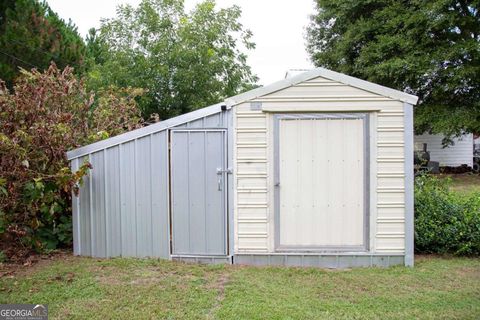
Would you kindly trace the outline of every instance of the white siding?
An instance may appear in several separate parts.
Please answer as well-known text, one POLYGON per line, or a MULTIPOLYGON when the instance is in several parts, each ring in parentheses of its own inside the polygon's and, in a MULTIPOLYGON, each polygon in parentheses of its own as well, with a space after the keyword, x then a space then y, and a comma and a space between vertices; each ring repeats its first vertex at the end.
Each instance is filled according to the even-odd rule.
POLYGON ((444 148, 443 149, 442 143, 443 135, 436 135, 424 134, 415 136, 415 149, 422 149, 423 143, 427 143, 427 149, 430 153, 431 161, 438 161, 441 166, 459 166, 465 164, 471 167, 473 166, 473 135, 471 134, 462 135, 461 137, 453 139, 454 145, 444 148))
POLYGON ((370 248, 372 252, 385 253, 403 253, 405 248, 404 226, 405 214, 404 130, 404 117, 403 102, 389 98, 324 78, 317 78, 256 99, 251 101, 261 103, 266 112, 252 110, 249 102, 235 106, 235 118, 236 124, 234 156, 235 166, 235 200, 234 208, 235 226, 235 252, 274 252, 274 226, 273 137, 273 111, 284 112, 289 109, 296 112, 336 112, 361 111, 370 113, 370 197, 370 248))
POLYGON ((236 107, 235 128, 236 126, 235 139, 235 190, 235 207, 234 211, 235 219, 235 247, 242 251, 255 252, 266 252, 268 244, 267 241, 268 218, 267 161, 267 115, 261 111, 251 111, 249 105, 245 104, 236 107))

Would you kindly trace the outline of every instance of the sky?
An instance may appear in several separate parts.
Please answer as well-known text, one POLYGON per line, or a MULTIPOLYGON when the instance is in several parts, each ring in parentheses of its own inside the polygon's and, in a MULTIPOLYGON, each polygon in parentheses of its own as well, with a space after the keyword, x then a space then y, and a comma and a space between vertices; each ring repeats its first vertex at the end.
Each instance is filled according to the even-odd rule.
MULTIPOLYGON (((256 49, 248 51, 248 63, 252 68, 253 72, 259 77, 259 84, 266 85, 284 78, 287 70, 294 69, 307 69, 313 68, 305 49, 305 28, 309 22, 309 15, 314 14, 314 0, 217 0, 217 6, 222 7, 228 7, 235 4, 242 8, 242 24, 253 32, 253 40, 256 44, 256 49)), ((67 21, 71 19, 78 28, 79 33, 84 37, 91 27, 99 27, 101 18, 114 18, 117 5, 127 3, 136 6, 141 0, 46 0, 51 8, 67 21)), ((185 0, 186 10, 191 10, 199 0, 185 0)))

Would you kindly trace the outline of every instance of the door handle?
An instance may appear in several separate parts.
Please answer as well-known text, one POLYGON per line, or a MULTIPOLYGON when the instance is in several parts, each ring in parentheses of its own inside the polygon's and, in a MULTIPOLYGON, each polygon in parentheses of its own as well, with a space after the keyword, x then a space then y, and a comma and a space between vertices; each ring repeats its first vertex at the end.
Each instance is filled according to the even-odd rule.
POLYGON ((223 174, 231 174, 232 172, 233 171, 229 168, 225 169, 219 168, 217 168, 216 172, 218 176, 218 183, 217 187, 218 191, 222 191, 222 182, 223 174))

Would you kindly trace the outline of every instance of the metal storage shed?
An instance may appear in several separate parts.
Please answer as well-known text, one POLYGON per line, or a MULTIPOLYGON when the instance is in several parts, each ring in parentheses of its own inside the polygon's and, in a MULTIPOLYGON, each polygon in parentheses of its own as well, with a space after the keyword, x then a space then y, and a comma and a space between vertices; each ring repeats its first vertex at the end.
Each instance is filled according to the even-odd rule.
POLYGON ((81 188, 79 197, 73 197, 74 254, 101 257, 125 256, 140 257, 156 257, 192 261, 337 267, 403 264, 413 266, 413 107, 418 97, 324 69, 319 68, 288 79, 232 97, 221 103, 208 107, 70 151, 67 155, 74 170, 86 159, 93 165, 81 188))

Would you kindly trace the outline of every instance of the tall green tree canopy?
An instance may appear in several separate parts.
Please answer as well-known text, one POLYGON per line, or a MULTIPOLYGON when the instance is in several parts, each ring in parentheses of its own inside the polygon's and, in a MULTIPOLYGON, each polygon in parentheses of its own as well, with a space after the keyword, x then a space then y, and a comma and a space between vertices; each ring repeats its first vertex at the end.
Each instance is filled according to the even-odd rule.
POLYGON ((85 46, 83 40, 78 33, 75 26, 70 22, 65 22, 44 2, 36 0, 2 0, 0 4, 0 79, 4 80, 8 86, 12 87, 14 78, 19 74, 20 68, 28 69, 35 68, 41 70, 48 69, 52 60, 62 69, 68 65, 74 67, 76 71, 80 72, 84 71, 85 46))
POLYGON ((89 74, 89 85, 96 88, 112 85, 123 87, 132 86, 149 90, 139 102, 145 117, 157 112, 163 119, 190 111, 194 109, 218 102, 228 96, 234 95, 246 89, 255 82, 256 78, 247 64, 243 50, 253 48, 250 31, 245 29, 239 21, 241 10, 236 6, 225 9, 216 9, 214 1, 207 0, 199 4, 189 13, 185 12, 183 0, 143 0, 137 8, 128 5, 118 6, 116 18, 103 21, 99 32, 91 31, 87 40, 87 46, 97 62, 89 74))
POLYGON ((415 128, 418 133, 425 132, 442 133, 448 136, 459 134, 464 131, 480 133, 480 24, 479 1, 453 0, 350 0, 343 1, 328 0, 316 0, 317 10, 307 31, 307 48, 314 64, 420 96, 419 103, 415 110, 415 128))

